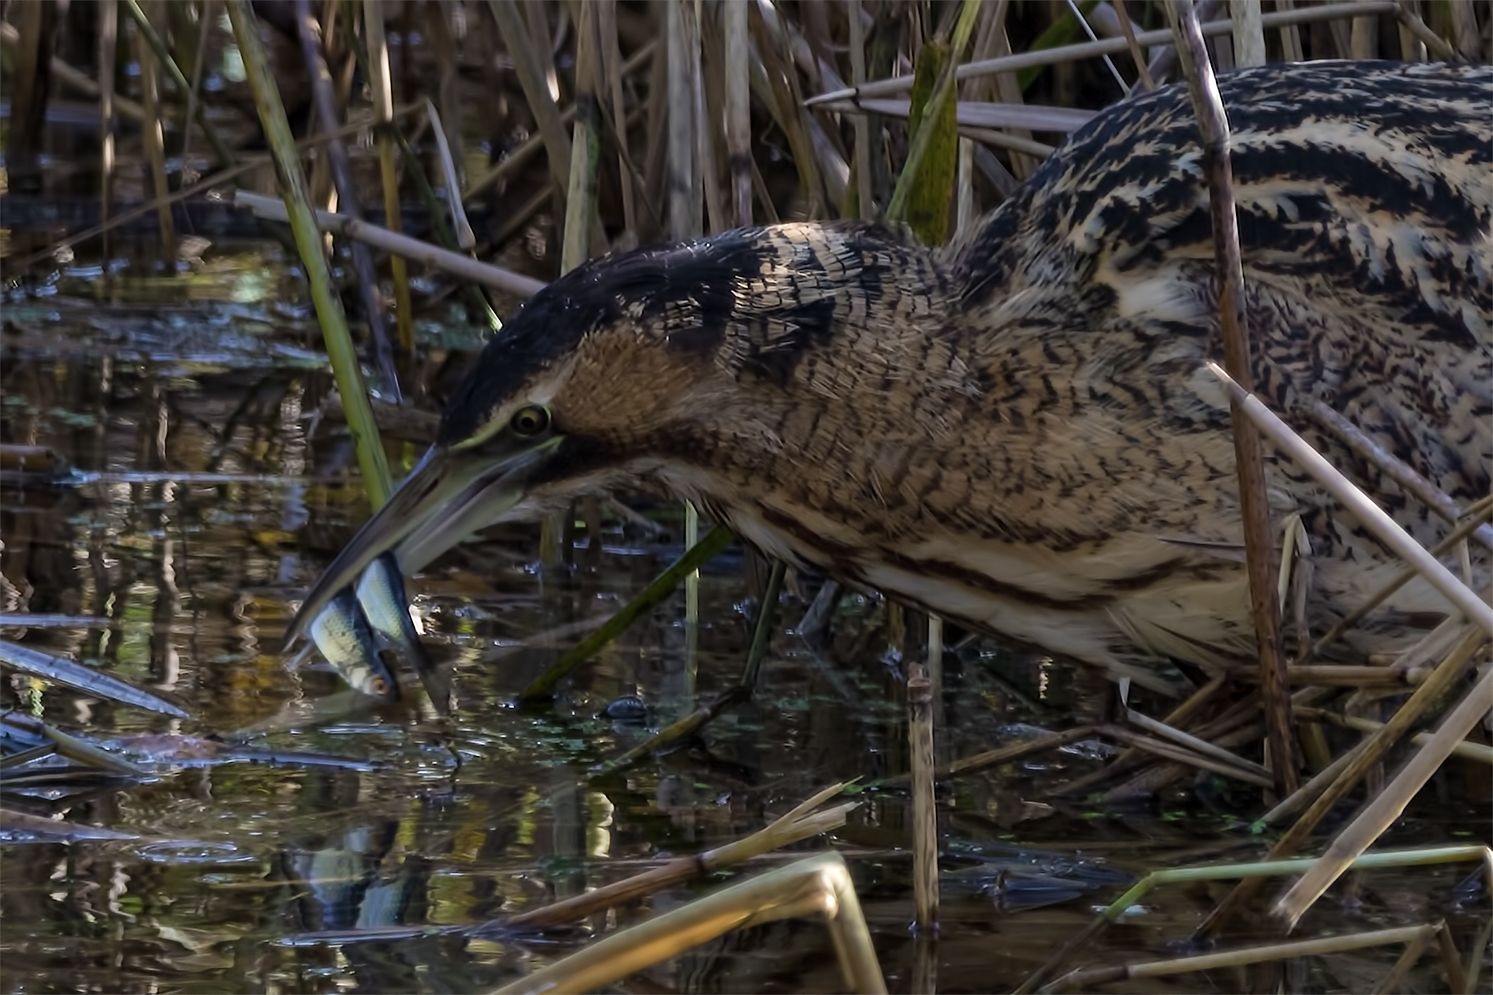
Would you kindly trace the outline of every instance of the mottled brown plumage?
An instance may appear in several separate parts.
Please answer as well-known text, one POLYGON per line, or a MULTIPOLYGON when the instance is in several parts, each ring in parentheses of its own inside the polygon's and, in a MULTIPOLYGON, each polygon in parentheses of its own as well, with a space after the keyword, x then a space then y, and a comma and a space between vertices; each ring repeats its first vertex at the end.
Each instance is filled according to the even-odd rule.
MULTIPOLYGON (((1219 353, 1208 207, 1195 122, 1185 89, 1173 85, 1103 112, 958 245, 929 251, 898 232, 866 223, 787 223, 596 261, 541 292, 491 343, 447 414, 431 461, 335 564, 302 615, 382 548, 395 547, 408 572, 490 517, 528 518, 590 489, 649 487, 698 501, 764 551, 882 591, 951 619, 1162 686, 1153 664, 1168 657, 1211 668, 1253 655, 1227 397, 1202 364, 1219 353)), ((1493 465, 1493 165, 1493 72, 1482 68, 1376 63, 1317 63, 1244 70, 1219 80, 1228 113, 1258 392, 1289 419, 1308 398, 1326 401, 1464 505, 1489 492, 1493 465)), ((1300 515, 1317 565, 1310 605, 1314 628, 1341 617, 1399 566, 1296 466, 1266 453, 1274 521, 1300 515)), ((1439 594, 1414 581, 1371 617, 1350 644, 1358 651, 1398 649, 1448 609, 1439 594)), ((1434 543, 1445 527, 1336 440, 1296 417, 1306 439, 1379 498, 1421 542, 1434 543)))

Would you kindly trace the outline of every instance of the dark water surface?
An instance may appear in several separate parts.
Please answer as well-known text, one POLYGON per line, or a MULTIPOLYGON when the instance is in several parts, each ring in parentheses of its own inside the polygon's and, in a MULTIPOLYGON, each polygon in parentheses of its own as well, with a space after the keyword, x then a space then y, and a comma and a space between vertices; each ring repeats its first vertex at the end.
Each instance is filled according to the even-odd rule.
MULTIPOLYGON (((342 765, 189 762, 176 739, 147 741, 152 783, 4 797, 5 808, 129 834, 130 838, 60 842, 18 833, 0 847, 0 987, 9 992, 472 992, 497 987, 607 931, 783 862, 778 857, 596 917, 577 930, 518 940, 432 932, 366 940, 355 934, 381 927, 464 926, 534 908, 753 832, 830 782, 904 773, 907 737, 901 683, 886 664, 884 637, 861 638, 881 608, 846 595, 834 647, 818 653, 792 632, 814 587, 788 599, 756 699, 709 725, 698 746, 598 779, 590 771, 736 680, 749 640, 754 591, 736 549, 704 571, 698 632, 685 627, 683 595, 676 595, 575 676, 552 705, 518 711, 511 698, 594 622, 619 607, 680 552, 677 510, 666 503, 634 503, 665 527, 657 536, 613 517, 594 546, 582 531, 556 565, 540 566, 537 528, 509 528, 440 561, 411 583, 435 659, 456 661, 457 715, 448 726, 361 704, 326 715, 345 687, 330 673, 286 667, 280 637, 296 601, 366 514, 344 430, 317 414, 330 391, 309 307, 272 246, 217 251, 188 275, 114 282, 84 269, 6 300, 0 371, 4 443, 49 446, 73 471, 61 485, 6 478, 0 500, 6 602, 0 635, 178 696, 195 718, 182 723, 11 678, 4 702, 74 732, 141 747, 140 734, 223 735, 265 727, 247 746, 360 761, 342 765), (638 690, 653 710, 642 725, 600 717, 607 702, 638 690)), ((891 990, 909 991, 921 958, 941 991, 1009 990, 1125 888, 1123 874, 1193 862, 1254 859, 1264 848, 1247 823, 1264 809, 1256 790, 1189 778, 1161 797, 1103 806, 1048 797, 1049 790, 1098 768, 1100 753, 1082 746, 959 779, 942 789, 943 924, 936 941, 913 938, 904 795, 874 791, 841 832, 795 846, 798 854, 838 848, 850 864, 891 990)), ((968 648, 948 656, 938 746, 944 760, 1009 743, 1035 726, 1062 728, 1102 716, 1108 685, 1060 663, 968 648)), ((843 988, 826 931, 816 922, 785 922, 734 933, 628 981, 630 991, 837 991, 843 988)), ((1450 919, 1464 956, 1484 909, 1480 899, 1460 913, 1454 888, 1468 866, 1365 875, 1333 890, 1302 927, 1304 937, 1450 919)), ((1222 886, 1157 891, 1079 959, 1084 965, 1170 957, 1223 892, 1222 886)), ((1388 841, 1400 845, 1486 840, 1486 814, 1440 782, 1388 841)), ((1362 991, 1385 975, 1399 948, 1310 960, 1292 969, 1297 990, 1362 991)), ((1219 972, 1108 990, 1237 990, 1245 976, 1219 972)), ((421 334, 446 346, 475 344, 479 331, 434 317, 421 334)), ((1411 976, 1417 991, 1444 991, 1429 959, 1411 976)), ((422 447, 391 442, 391 463, 407 470, 422 447)))

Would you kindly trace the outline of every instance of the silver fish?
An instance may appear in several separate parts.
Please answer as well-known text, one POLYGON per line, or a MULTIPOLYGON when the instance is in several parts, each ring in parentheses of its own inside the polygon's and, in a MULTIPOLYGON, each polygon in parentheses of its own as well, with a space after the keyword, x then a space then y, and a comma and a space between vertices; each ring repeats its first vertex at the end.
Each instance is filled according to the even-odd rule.
POLYGON ((402 574, 393 553, 385 552, 370 563, 359 579, 356 590, 357 599, 382 648, 396 651, 421 675, 431 672, 434 667, 421 642, 409 610, 410 603, 405 591, 402 574))
POLYGON ((382 701, 391 701, 399 698, 399 687, 379 653, 378 645, 368 618, 352 588, 348 587, 338 592, 325 609, 313 621, 310 628, 311 636, 321 654, 354 689, 382 701))

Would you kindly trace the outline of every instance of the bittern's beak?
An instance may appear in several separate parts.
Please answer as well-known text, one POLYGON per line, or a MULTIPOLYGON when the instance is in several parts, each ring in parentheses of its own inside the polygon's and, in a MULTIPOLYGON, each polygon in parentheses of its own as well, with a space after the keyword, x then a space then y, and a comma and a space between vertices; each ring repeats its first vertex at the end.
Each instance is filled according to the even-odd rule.
POLYGON ((311 589, 286 632, 285 645, 290 646, 327 607, 338 592, 355 583, 369 564, 386 551, 392 551, 402 575, 411 575, 471 533, 492 523, 524 498, 531 473, 562 440, 556 435, 496 459, 490 454, 438 446, 431 448, 386 504, 360 530, 311 589))

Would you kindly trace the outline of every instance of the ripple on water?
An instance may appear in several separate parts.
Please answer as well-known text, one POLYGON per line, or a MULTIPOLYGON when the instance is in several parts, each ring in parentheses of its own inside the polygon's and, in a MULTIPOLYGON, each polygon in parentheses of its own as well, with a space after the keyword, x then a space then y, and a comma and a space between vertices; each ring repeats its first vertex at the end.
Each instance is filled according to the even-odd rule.
POLYGON ((199 840, 158 840, 138 846, 134 850, 141 859, 158 864, 175 865, 219 866, 256 863, 259 859, 258 855, 227 841, 212 842, 199 840))

